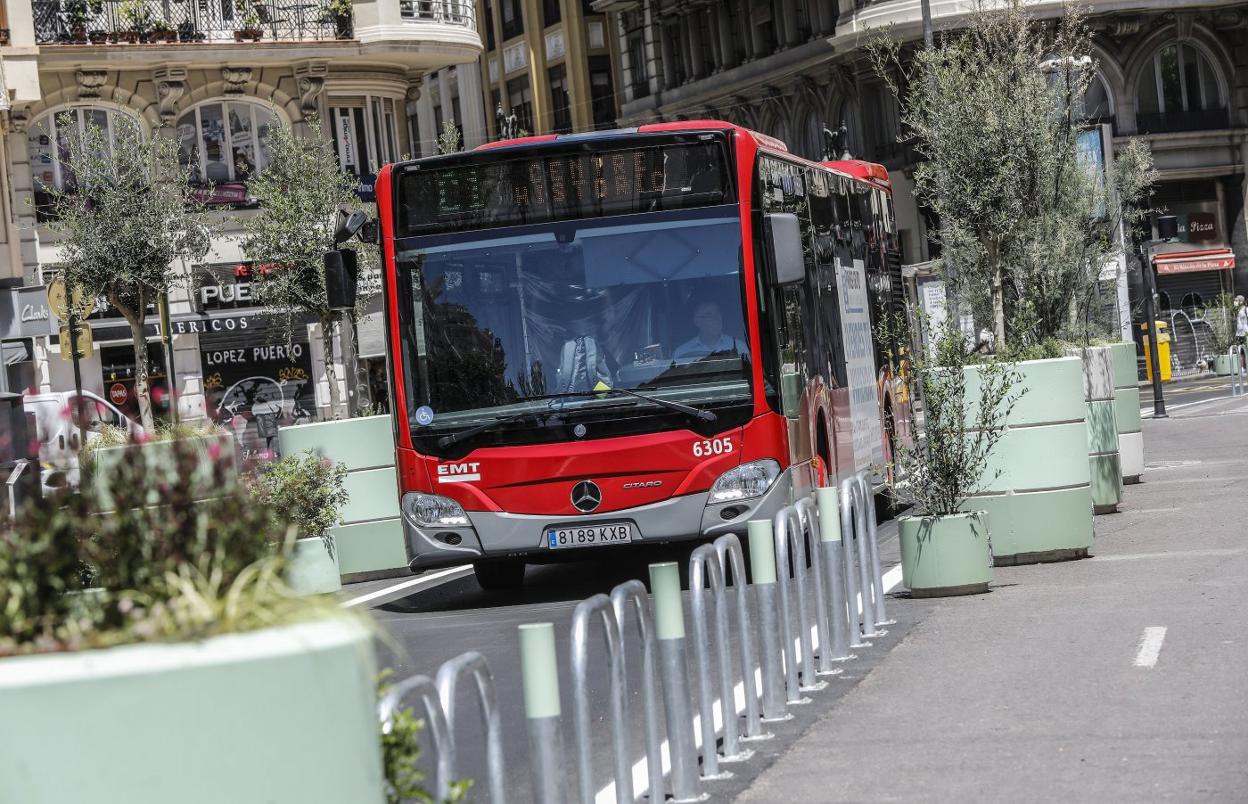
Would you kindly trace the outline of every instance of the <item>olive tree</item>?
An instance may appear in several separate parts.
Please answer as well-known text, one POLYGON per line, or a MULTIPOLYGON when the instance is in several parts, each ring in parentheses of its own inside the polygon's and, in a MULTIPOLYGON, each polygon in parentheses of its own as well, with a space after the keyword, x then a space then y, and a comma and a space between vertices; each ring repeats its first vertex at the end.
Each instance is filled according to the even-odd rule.
MULTIPOLYGON (((240 243, 243 253, 258 266, 251 279, 255 301, 272 309, 284 326, 288 341, 307 316, 320 325, 332 410, 339 410, 341 399, 334 362, 333 340, 335 312, 328 304, 324 272, 324 253, 337 247, 334 238, 339 212, 359 205, 356 179, 340 168, 332 141, 328 138, 318 117, 306 120, 306 137, 285 126, 272 126, 266 139, 268 165, 261 174, 249 181, 249 193, 260 204, 257 213, 237 220, 244 233, 240 243)), ((365 254, 361 254, 361 270, 365 269, 365 254)))
POLYGON ((202 207, 194 196, 189 169, 179 164, 177 143, 171 138, 159 136, 144 137, 139 125, 123 116, 115 116, 111 133, 90 122, 81 127, 67 114, 58 121, 58 129, 65 133, 65 184, 60 188, 51 188, 51 228, 62 235, 60 261, 65 282, 92 297, 103 298, 123 315, 131 330, 135 361, 135 392, 143 427, 153 429, 149 376, 150 370, 144 326, 147 306, 185 278, 173 267, 180 261, 201 259, 209 250, 210 232, 201 219, 202 207))
POLYGON ((1021 347, 1069 334, 1081 320, 1086 326, 1100 268, 1122 251, 1121 227, 1141 217, 1140 204, 1153 180, 1151 156, 1143 141, 1132 141, 1119 148, 1112 166, 1103 175, 1091 165, 1080 136, 1088 127, 1081 101, 1094 75, 1090 34, 1080 9, 1069 5, 1057 20, 1042 20, 1028 13, 1019 0, 1001 4, 977 3, 957 29, 940 34, 931 48, 913 51, 890 34, 877 35, 867 46, 877 72, 894 92, 901 106, 902 136, 921 155, 914 176, 917 197, 940 218, 934 239, 943 247, 938 266, 952 292, 992 321, 998 344, 1021 347))

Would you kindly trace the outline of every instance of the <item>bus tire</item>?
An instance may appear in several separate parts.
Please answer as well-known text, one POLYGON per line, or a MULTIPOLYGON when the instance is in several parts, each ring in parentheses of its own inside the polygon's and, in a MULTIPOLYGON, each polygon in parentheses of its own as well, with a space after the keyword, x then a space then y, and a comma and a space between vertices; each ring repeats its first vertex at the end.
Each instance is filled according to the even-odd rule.
POLYGON ((475 577, 480 587, 484 590, 489 591, 515 589, 523 585, 526 566, 524 562, 516 559, 503 559, 488 561, 474 562, 473 567, 475 577))

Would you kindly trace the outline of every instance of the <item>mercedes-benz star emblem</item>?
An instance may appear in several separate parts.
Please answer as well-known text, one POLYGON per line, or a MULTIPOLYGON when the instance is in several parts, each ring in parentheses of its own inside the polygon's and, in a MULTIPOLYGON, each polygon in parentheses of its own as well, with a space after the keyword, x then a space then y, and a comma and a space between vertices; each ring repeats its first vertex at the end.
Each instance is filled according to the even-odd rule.
POLYGON ((577 483, 573 488, 571 494, 571 502, 576 509, 587 513, 592 512, 598 508, 602 499, 601 489, 592 481, 586 480, 577 483))

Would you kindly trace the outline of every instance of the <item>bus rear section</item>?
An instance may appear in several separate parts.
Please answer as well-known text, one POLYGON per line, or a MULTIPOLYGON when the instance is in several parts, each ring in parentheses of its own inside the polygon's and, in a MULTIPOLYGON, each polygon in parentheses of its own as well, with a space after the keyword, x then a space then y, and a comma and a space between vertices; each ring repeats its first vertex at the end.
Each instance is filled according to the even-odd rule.
POLYGON ((379 178, 395 430, 404 526, 412 569, 472 562, 486 587, 512 586, 522 580, 524 564, 589 556, 612 549, 741 533, 747 520, 770 516, 812 487, 811 438, 795 451, 792 419, 813 420, 813 411, 791 418, 780 408, 781 358, 773 339, 759 334, 775 328, 774 289, 755 263, 764 220, 753 200, 758 145, 744 130, 718 123, 712 130, 631 132, 566 137, 391 166, 379 178))

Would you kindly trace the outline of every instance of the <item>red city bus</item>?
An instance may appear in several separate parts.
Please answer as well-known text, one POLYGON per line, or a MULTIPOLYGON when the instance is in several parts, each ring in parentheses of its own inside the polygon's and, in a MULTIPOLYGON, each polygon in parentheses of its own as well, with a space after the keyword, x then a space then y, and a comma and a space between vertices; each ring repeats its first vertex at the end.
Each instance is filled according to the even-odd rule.
POLYGON ((886 277, 896 240, 889 202, 874 173, 867 177, 796 158, 779 141, 728 123, 701 120, 587 134, 538 136, 490 144, 476 150, 386 166, 378 177, 392 401, 403 522, 412 569, 472 562, 483 588, 521 584, 525 564, 588 556, 598 550, 742 533, 748 520, 768 516, 812 489, 822 474, 833 480, 885 465, 888 440, 881 407, 896 409, 888 376, 879 374, 871 321, 901 282, 886 277))

